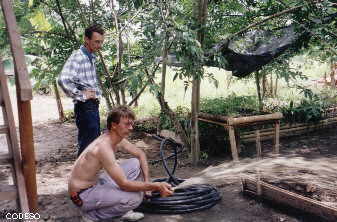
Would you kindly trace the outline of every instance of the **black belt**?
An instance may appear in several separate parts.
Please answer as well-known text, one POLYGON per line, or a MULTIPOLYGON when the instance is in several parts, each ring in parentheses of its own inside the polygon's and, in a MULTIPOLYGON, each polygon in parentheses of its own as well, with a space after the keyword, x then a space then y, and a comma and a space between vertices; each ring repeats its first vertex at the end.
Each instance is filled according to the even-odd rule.
POLYGON ((100 103, 99 99, 95 98, 97 99, 89 99, 83 102, 84 101, 76 101, 77 104, 84 104, 93 103, 98 105, 100 103))

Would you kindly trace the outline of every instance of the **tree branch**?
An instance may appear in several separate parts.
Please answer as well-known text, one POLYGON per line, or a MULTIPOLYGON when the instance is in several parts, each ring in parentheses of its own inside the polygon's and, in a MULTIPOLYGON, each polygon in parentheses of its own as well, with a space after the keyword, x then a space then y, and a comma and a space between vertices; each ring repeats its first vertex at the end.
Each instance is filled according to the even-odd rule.
POLYGON ((263 19, 260 21, 252 24, 237 32, 231 35, 228 39, 230 40, 234 37, 239 35, 254 27, 264 23, 272 19, 280 16, 297 10, 303 7, 303 5, 299 6, 297 6, 283 11, 279 12, 267 17, 268 18, 263 19))

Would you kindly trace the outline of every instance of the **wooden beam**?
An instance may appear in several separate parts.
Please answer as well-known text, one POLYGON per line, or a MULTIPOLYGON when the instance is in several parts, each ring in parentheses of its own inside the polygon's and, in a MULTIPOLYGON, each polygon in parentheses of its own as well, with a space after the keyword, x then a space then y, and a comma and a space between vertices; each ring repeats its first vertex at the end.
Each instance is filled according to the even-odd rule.
POLYGON ((276 121, 275 125, 274 134, 274 138, 273 153, 275 154, 279 154, 279 146, 280 130, 280 121, 278 121, 280 120, 276 121))
POLYGON ((197 118, 201 121, 214 124, 226 127, 229 125, 224 123, 211 120, 198 117, 200 118, 197 118))
MULTIPOLYGON (((15 76, 17 96, 18 110, 19 120, 20 142, 24 179, 26 186, 30 212, 37 212, 37 192, 36 177, 35 158, 33 138, 33 132, 30 100, 32 100, 32 89, 25 60, 24 51, 21 44, 20 35, 18 30, 14 13, 11 1, 7 0, 1 0, 1 4, 11 46, 11 49, 13 57, 15 70, 15 76)), ((14 155, 14 157, 21 154, 19 153, 14 155)), ((22 162, 17 160, 17 164, 22 162)), ((20 187, 21 182, 18 186, 20 187)))
MULTIPOLYGON (((14 163, 14 170, 15 174, 14 179, 14 183, 16 184, 18 191, 20 207, 22 212, 30 212, 29 208, 29 203, 33 203, 30 206, 32 206, 31 211, 35 213, 34 209, 37 209, 37 202, 36 179, 35 182, 35 190, 33 186, 31 186, 28 194, 27 195, 26 185, 27 181, 25 178, 23 170, 26 165, 26 169, 31 170, 35 177, 35 160, 33 167, 27 167, 27 163, 25 166, 24 156, 21 157, 20 151, 18 143, 13 113, 12 106, 10 100, 9 92, 7 84, 7 76, 3 74, 4 70, 3 63, 0 57, 0 73, 1 91, 3 99, 4 104, 3 111, 4 122, 9 126, 9 132, 7 135, 7 142, 8 148, 10 155, 13 155, 14 163), (33 199, 28 199, 31 197, 33 199)), ((27 139, 31 139, 28 137, 20 141, 21 143, 25 143, 27 139)), ((25 129, 24 127, 20 127, 20 131, 25 129)), ((24 144, 24 146, 31 145, 28 141, 28 145, 24 144)), ((22 110, 18 110, 19 113, 24 111, 22 110)), ((32 152, 33 157, 35 152, 32 152)), ((18 108, 20 105, 18 102, 18 108)), ((29 112, 28 115, 32 115, 29 112)), ((22 122, 20 120, 20 126, 21 124, 22 122)), ((31 122, 29 126, 32 126, 31 122)), ((27 134, 21 134, 24 136, 27 134)), ((19 101, 19 97, 17 100, 19 101)))
POLYGON ((256 138, 256 144, 257 158, 260 159, 262 155, 261 142, 260 135, 260 131, 258 128, 255 132, 256 138))
POLYGON ((238 125, 246 124, 250 124, 269 121, 274 121, 282 119, 283 117, 282 113, 277 112, 272 114, 261 115, 242 117, 233 117, 204 113, 199 113, 198 116, 199 118, 204 120, 208 120, 221 124, 221 123, 235 126, 238 125))
POLYGON ((14 62, 15 70, 15 76, 18 81, 17 81, 19 88, 18 92, 19 92, 18 96, 19 96, 21 101, 27 101, 32 100, 32 89, 25 60, 25 55, 23 49, 21 45, 20 35, 17 27, 16 20, 11 2, 8 0, 1 0, 1 4, 4 17, 6 24, 7 29, 9 38, 14 62))
POLYGON ((269 114, 265 115, 261 115, 244 117, 231 118, 228 120, 228 124, 231 125, 238 125, 243 124, 260 122, 274 120, 278 120, 283 118, 283 117, 282 113, 276 112, 278 113, 269 114))
POLYGON ((337 208, 326 205, 320 202, 297 194, 271 185, 267 183, 250 178, 246 178, 242 179, 243 191, 245 193, 252 194, 258 196, 263 199, 293 207, 313 214, 328 220, 331 221, 337 221, 337 208), (260 187, 260 195, 258 195, 258 187, 260 187))
POLYGON ((229 134, 230 143, 232 156, 234 162, 238 162, 239 160, 238 155, 236 142, 235 135, 235 130, 233 126, 229 126, 228 128, 229 134))
MULTIPOLYGON (((333 125, 337 125, 337 121, 333 119, 335 119, 336 118, 331 118, 328 122, 326 121, 325 120, 317 124, 294 124, 293 127, 285 126, 280 127, 280 136, 287 135, 289 135, 289 133, 295 134, 299 134, 302 132, 308 132, 333 125)), ((261 140, 265 140, 274 138, 275 132, 276 129, 270 128, 266 129, 264 129, 260 130, 260 132, 261 140)), ((255 139, 255 132, 251 131, 247 132, 242 134, 244 135, 241 135, 241 139, 244 141, 249 142, 253 142, 255 139)))
POLYGON ((199 112, 198 117, 203 119, 205 120, 209 120, 222 123, 226 123, 227 124, 229 117, 227 116, 219 115, 204 113, 200 113, 199 112))
POLYGON ((22 161, 23 172, 25 180, 29 204, 29 208, 31 212, 37 212, 38 210, 37 194, 36 171, 35 154, 33 138, 33 132, 31 110, 31 106, 30 101, 18 101, 18 112, 22 114, 19 116, 19 120, 20 142, 22 161))

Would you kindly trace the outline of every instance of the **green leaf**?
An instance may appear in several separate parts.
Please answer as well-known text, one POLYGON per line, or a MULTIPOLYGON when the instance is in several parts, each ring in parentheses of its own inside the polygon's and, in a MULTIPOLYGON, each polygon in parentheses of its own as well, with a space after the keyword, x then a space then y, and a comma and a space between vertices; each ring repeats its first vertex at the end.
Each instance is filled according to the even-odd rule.
POLYGON ((36 11, 35 15, 29 19, 29 20, 34 27, 38 30, 43 31, 48 31, 52 29, 51 25, 47 20, 44 13, 41 11, 36 11))

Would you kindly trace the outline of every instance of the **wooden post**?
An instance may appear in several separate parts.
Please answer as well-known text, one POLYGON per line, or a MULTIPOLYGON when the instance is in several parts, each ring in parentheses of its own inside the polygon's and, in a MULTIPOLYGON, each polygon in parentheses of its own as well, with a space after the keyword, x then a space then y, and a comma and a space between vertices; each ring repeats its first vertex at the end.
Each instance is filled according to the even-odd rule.
POLYGON ((229 136, 231 149, 233 160, 234 162, 238 162, 239 161, 237 149, 235 137, 235 131, 233 126, 231 124, 229 127, 228 125, 229 136))
POLYGON ((279 154, 279 145, 280 129, 280 120, 277 120, 275 123, 274 140, 273 153, 275 154, 279 154))
POLYGON ((241 151, 241 141, 240 134, 239 130, 235 130, 235 137, 236 143, 237 151, 240 155, 241 151))
POLYGON ((260 131, 258 128, 255 132, 256 138, 256 142, 257 158, 260 159, 261 157, 261 152, 262 154, 261 146, 260 131))
POLYGON ((15 74, 17 97, 19 120, 20 141, 23 169, 27 191, 29 206, 31 212, 37 212, 37 187, 36 182, 35 159, 33 137, 33 132, 30 101, 32 98, 32 90, 30 82, 23 49, 21 45, 20 35, 18 31, 16 21, 11 2, 8 0, 1 0, 2 9, 8 32, 15 68, 15 74))

